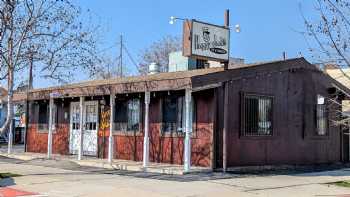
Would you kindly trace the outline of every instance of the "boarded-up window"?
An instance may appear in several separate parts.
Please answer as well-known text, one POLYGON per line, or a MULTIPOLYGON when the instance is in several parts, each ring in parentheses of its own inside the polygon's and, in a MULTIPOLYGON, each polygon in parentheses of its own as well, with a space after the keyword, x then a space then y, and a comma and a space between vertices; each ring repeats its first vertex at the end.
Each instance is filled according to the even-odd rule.
POLYGON ((324 97, 320 95, 317 96, 316 115, 316 135, 323 136, 327 135, 328 129, 328 115, 327 111, 326 102, 324 97))
POLYGON ((268 136, 272 135, 273 123, 273 119, 272 121, 273 115, 273 101, 272 97, 266 96, 257 95, 249 94, 244 94, 242 104, 243 104, 242 109, 242 134, 245 136, 268 136))
POLYGON ((114 130, 121 131, 139 131, 140 125, 140 118, 141 114, 140 110, 141 106, 141 103, 139 98, 132 98, 128 99, 125 99, 116 101, 114 113, 115 113, 114 120, 114 130))

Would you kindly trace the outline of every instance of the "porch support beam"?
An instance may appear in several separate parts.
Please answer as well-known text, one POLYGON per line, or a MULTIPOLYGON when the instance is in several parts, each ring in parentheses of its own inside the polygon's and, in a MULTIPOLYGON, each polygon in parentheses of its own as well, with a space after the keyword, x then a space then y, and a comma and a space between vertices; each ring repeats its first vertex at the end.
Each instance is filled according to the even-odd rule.
POLYGON ((79 139, 78 144, 79 142, 78 153, 78 160, 81 160, 82 159, 83 151, 83 136, 84 124, 83 126, 84 120, 83 122, 84 116, 83 118, 84 110, 84 97, 80 97, 80 116, 78 117, 80 117, 79 121, 80 119, 79 128, 79 139))
POLYGON ((113 92, 110 96, 110 130, 109 134, 108 149, 108 162, 111 163, 112 163, 113 159, 113 150, 114 145, 113 134, 113 129, 114 123, 113 125, 114 120, 114 116, 115 102, 115 95, 113 92))
POLYGON ((188 172, 190 171, 191 163, 191 121, 191 109, 190 111, 191 103, 191 94, 192 94, 190 89, 186 89, 185 94, 185 132, 184 151, 184 172, 188 172))
POLYGON ((148 166, 149 162, 149 111, 150 97, 150 93, 151 92, 147 91, 145 93, 145 112, 144 129, 144 135, 143 152, 143 168, 145 168, 148 166))
POLYGON ((49 123, 48 130, 49 128, 48 135, 48 144, 47 153, 47 157, 49 160, 52 156, 52 146, 53 130, 53 110, 54 100, 51 96, 50 98, 49 103, 49 123))

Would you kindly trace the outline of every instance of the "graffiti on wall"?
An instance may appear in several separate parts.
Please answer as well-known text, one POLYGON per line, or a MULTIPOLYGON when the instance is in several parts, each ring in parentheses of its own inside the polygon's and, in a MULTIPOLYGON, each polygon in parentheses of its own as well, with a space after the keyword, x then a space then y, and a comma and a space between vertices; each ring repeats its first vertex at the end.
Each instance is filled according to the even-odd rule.
POLYGON ((105 129, 109 128, 110 124, 110 110, 111 109, 107 108, 101 112, 101 116, 100 129, 103 130, 107 130, 105 129))

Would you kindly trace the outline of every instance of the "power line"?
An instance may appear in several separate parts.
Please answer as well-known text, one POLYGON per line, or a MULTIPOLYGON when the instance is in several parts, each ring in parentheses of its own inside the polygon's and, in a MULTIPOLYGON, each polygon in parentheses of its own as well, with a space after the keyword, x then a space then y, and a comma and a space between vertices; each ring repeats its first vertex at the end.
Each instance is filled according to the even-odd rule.
POLYGON ((135 67, 138 71, 139 73, 140 71, 140 69, 138 65, 129 52, 125 45, 123 45, 123 47, 125 50, 129 58, 134 65, 135 67))
POLYGON ((120 57, 119 65, 120 77, 123 77, 123 67, 122 69, 123 65, 123 52, 122 54, 123 50, 123 37, 121 33, 120 38, 120 52, 119 59, 120 57))
POLYGON ((116 47, 119 46, 120 43, 118 42, 112 45, 97 52, 98 53, 102 53, 106 51, 116 47))

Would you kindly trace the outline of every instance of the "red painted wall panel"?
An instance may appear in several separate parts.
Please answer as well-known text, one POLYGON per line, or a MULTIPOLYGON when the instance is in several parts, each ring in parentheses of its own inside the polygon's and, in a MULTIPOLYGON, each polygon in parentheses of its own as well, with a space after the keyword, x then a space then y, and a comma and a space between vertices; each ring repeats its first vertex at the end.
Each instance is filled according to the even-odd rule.
MULTIPOLYGON (((212 119, 213 121, 213 92, 212 90, 194 94, 197 107, 197 116, 194 125, 195 130, 191 139, 192 159, 192 165, 201 166, 210 166, 211 162, 211 150, 213 126, 212 119)), ((165 135, 161 131, 161 118, 160 97, 151 98, 150 111, 150 162, 156 162, 178 164, 183 164, 183 133, 179 133, 173 136, 165 135)), ((142 161, 143 153, 143 124, 141 124, 141 131, 137 133, 115 133, 113 137, 114 141, 114 158, 126 160, 142 161)), ((53 135, 53 154, 69 154, 69 125, 66 119, 64 123, 59 124, 56 131, 53 135)), ((47 132, 43 133, 37 132, 37 124, 30 124, 30 127, 27 138, 27 151, 32 152, 47 153, 47 132)), ((109 127, 103 126, 98 133, 98 157, 103 158, 108 158, 108 145, 109 127)), ((66 105, 65 110, 59 110, 61 119, 68 105, 66 105)), ((109 106, 104 106, 103 111, 109 110, 109 106)), ((103 117, 108 120, 110 117, 103 117)), ((102 125, 100 121, 100 126, 102 125)))

